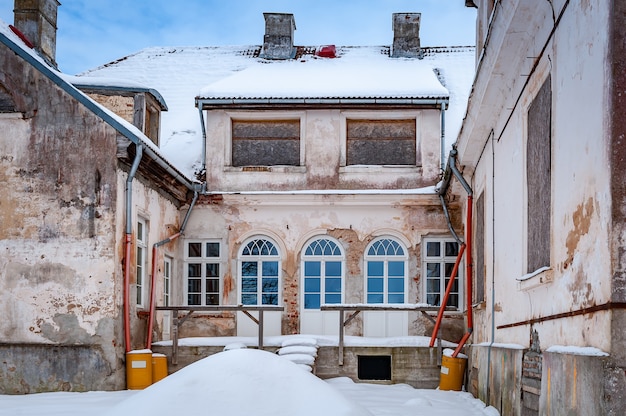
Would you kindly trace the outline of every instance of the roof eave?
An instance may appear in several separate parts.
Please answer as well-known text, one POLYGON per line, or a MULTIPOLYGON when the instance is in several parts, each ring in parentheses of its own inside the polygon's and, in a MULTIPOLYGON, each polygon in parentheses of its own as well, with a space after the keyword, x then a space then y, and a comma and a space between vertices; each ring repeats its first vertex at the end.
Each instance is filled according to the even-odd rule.
POLYGON ((390 98, 382 97, 360 98, 307 97, 299 98, 217 98, 196 97, 196 107, 204 110, 220 108, 276 108, 287 106, 294 108, 363 107, 363 106, 398 107, 412 107, 441 108, 442 103, 447 108, 449 101, 449 97, 410 97, 390 98))
POLYGON ((177 180, 189 189, 194 190, 198 189, 199 184, 187 177, 164 158, 151 148, 147 143, 148 137, 142 138, 114 117, 107 113, 101 106, 90 99, 75 87, 66 81, 58 74, 45 64, 37 59, 20 47, 3 33, 0 33, 0 42, 6 46, 53 82, 71 96, 82 104, 121 134, 135 144, 144 146, 147 154, 177 180))

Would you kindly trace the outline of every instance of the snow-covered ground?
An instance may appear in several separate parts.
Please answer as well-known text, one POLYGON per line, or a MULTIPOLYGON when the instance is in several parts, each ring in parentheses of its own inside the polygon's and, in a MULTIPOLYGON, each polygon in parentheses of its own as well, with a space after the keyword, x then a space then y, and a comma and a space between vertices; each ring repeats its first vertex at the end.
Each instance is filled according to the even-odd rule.
POLYGON ((144 390, 129 391, 73 393, 65 392, 10 396, 0 394, 0 416, 76 416, 80 415, 101 416, 124 415, 182 415, 187 416, 212 414, 240 416, 307 416, 374 415, 417 416, 422 415, 499 416, 498 411, 465 392, 415 389, 405 384, 387 385, 356 383, 347 378, 338 378, 324 381, 275 354, 253 349, 235 349, 213 355, 186 367, 144 390))

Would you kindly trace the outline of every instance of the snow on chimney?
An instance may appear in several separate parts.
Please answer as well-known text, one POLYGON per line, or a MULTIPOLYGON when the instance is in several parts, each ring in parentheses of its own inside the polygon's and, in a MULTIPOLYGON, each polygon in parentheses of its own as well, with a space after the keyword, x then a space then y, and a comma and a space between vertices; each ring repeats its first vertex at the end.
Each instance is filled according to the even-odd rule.
POLYGON ((294 30, 296 29, 294 15, 285 13, 264 13, 265 23, 265 31, 263 47, 260 56, 269 59, 291 59, 295 57, 296 53, 296 49, 294 46, 294 30))
POLYGON ((57 68, 57 64, 55 60, 56 54, 57 9, 60 4, 58 0, 15 0, 14 5, 14 26, 33 44, 36 49, 50 65, 57 68))
POLYGON ((393 28, 394 36, 391 56, 395 57, 422 58, 419 34, 421 13, 395 13, 392 15, 393 23, 393 28))

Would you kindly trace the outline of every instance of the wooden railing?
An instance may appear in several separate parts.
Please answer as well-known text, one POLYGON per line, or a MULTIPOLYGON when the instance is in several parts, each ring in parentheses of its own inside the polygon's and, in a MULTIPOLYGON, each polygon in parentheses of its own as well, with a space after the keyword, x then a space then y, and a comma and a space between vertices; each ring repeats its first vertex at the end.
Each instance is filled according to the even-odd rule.
MULTIPOLYGON (((338 355, 338 363, 341 367, 344 363, 344 331, 346 326, 362 311, 410 311, 421 312, 423 316, 430 320, 435 325, 435 319, 426 312, 436 312, 441 308, 434 306, 428 306, 417 304, 400 304, 396 305, 386 304, 326 304, 321 306, 319 310, 326 311, 339 311, 339 332, 338 355), (346 311, 354 311, 345 320, 344 317, 346 311)), ((441 357, 442 347, 441 337, 437 335, 438 344, 437 347, 439 351, 438 357, 441 357)), ((446 310, 454 310, 454 308, 445 307, 446 310)))
POLYGON ((194 312, 242 312, 245 314, 258 325, 258 348, 263 349, 263 336, 264 330, 263 326, 264 316, 264 312, 269 311, 274 311, 283 312, 284 306, 264 305, 215 305, 213 306, 158 306, 155 310, 164 311, 172 311, 172 319, 173 323, 172 330, 172 354, 171 363, 177 366, 178 342, 178 338, 179 326, 183 324, 194 312), (179 318, 179 311, 188 311, 188 313, 179 318), (257 320, 250 312, 257 311, 259 315, 257 320))

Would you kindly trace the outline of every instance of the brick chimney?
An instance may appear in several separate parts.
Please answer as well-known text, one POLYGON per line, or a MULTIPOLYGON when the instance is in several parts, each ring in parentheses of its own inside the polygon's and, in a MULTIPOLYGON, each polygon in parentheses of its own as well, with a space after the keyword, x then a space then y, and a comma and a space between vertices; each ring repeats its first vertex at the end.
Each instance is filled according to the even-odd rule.
POLYGON ((57 10, 60 3, 56 0, 15 0, 14 5, 14 26, 22 32, 33 44, 35 48, 50 65, 57 68, 56 57, 57 10))
POLYGON ((294 46, 294 30, 296 29, 294 15, 285 13, 264 13, 265 23, 265 32, 263 46, 260 56, 269 59, 291 59, 295 57, 296 53, 296 49, 294 46))
POLYGON ((395 13, 392 15, 393 23, 393 28, 394 36, 391 57, 423 58, 420 43, 419 33, 421 13, 395 13))

